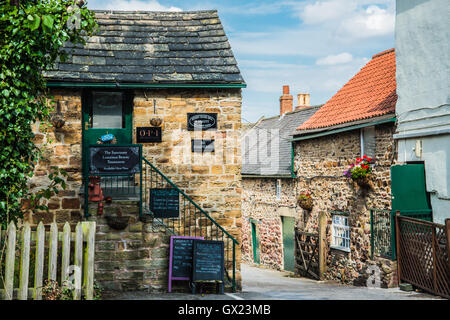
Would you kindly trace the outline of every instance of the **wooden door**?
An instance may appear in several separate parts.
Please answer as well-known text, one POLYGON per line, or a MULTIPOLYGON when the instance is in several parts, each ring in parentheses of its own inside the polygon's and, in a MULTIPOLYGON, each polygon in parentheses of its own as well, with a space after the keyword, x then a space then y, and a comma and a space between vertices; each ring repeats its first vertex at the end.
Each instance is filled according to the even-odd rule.
POLYGON ((283 216, 282 219, 282 225, 283 247, 284 270, 295 272, 295 257, 294 253, 295 229, 295 220, 293 217, 289 217, 283 216))

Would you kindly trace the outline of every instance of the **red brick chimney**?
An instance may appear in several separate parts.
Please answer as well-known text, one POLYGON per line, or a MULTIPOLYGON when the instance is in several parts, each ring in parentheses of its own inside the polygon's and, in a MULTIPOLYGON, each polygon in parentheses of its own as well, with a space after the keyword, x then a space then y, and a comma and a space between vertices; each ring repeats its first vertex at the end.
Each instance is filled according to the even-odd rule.
POLYGON ((308 93, 299 93, 297 96, 297 105, 295 109, 296 111, 300 109, 305 107, 309 107, 310 105, 310 94, 308 93))
POLYGON ((293 96, 289 94, 289 87, 288 85, 284 85, 283 88, 283 94, 280 98, 280 116, 288 112, 292 112, 293 110, 293 96))

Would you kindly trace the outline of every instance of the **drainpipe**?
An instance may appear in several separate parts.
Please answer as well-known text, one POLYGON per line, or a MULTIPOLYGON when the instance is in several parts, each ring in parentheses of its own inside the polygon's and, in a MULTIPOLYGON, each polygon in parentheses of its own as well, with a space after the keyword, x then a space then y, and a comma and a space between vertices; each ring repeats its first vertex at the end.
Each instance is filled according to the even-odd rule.
POLYGON ((295 173, 294 172, 294 141, 291 141, 291 178, 295 178, 297 177, 295 173))

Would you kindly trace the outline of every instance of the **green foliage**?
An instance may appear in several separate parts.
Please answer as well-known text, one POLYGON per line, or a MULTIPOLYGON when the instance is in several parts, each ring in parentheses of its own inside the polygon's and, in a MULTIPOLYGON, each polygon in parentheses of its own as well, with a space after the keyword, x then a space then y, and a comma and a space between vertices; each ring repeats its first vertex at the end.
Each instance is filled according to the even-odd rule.
MULTIPOLYGON (((66 55, 60 49, 67 40, 73 43, 84 43, 84 37, 91 35, 96 27, 94 14, 84 6, 80 8, 74 4, 74 0, 20 0, 18 8, 10 5, 8 1, 0 1, 0 224, 5 225, 9 219, 15 220, 22 216, 21 207, 21 200, 33 198, 29 192, 28 179, 33 176, 35 166, 41 157, 41 152, 34 142, 34 136, 31 126, 35 122, 46 123, 53 108, 51 98, 46 90, 46 82, 43 76, 43 71, 50 70, 59 59, 64 60, 66 55)), ((64 184, 53 176, 53 184, 48 191, 40 196, 46 198, 56 186, 64 184)))

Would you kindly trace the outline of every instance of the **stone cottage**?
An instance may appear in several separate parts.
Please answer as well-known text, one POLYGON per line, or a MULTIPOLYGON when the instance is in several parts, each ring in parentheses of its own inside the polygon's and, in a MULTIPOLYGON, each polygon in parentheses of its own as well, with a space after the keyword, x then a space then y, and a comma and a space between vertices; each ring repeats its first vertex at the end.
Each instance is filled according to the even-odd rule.
POLYGON ((289 92, 289 86, 283 86, 283 94, 280 98, 280 113, 276 116, 260 120, 243 134, 242 143, 242 191, 242 259, 248 262, 264 265, 273 268, 294 271, 294 225, 298 218, 297 204, 295 200, 297 191, 294 173, 292 169, 293 152, 291 138, 297 126, 307 120, 317 111, 319 106, 309 106, 309 94, 298 94, 298 104, 293 111, 293 97, 289 92))
POLYGON ((68 171, 67 188, 48 201, 49 212, 33 212, 26 216, 32 223, 75 222, 85 219, 97 220, 95 279, 108 290, 167 290, 169 234, 200 235, 207 239, 221 239, 225 241, 226 270, 236 289, 240 287, 240 258, 239 249, 232 257, 233 238, 236 243, 240 242, 241 213, 240 143, 239 132, 241 125, 241 89, 246 87, 216 11, 168 12, 95 11, 99 29, 94 36, 88 38, 85 46, 66 43, 63 47, 69 58, 45 74, 50 92, 56 102, 53 126, 47 129, 39 123, 35 124, 36 141, 44 151, 44 159, 37 165, 32 187, 38 188, 46 184, 50 166, 57 166, 68 171), (142 156, 136 159, 135 168, 141 168, 128 174, 97 177, 92 164, 92 146, 108 144, 142 147, 142 156), (167 188, 177 191, 175 201, 179 208, 175 216, 156 216, 150 201, 152 189, 167 188), (128 217, 122 229, 109 221, 108 216, 128 217))
POLYGON ((385 287, 395 285, 395 265, 391 260, 374 257, 375 261, 371 261, 371 230, 370 209, 391 209, 391 196, 390 168, 396 158, 396 146, 393 137, 395 131, 396 77, 395 53, 392 49, 374 55, 371 60, 307 121, 299 125, 294 135, 295 152, 294 159, 294 169, 297 175, 296 187, 300 193, 310 189, 313 200, 313 210, 301 210, 302 224, 298 226, 303 231, 317 232, 319 214, 325 211, 327 218, 327 265, 326 278, 358 285, 366 285, 369 275, 371 283, 377 283, 375 278, 379 276, 378 283, 385 287), (343 175, 350 164, 363 155, 372 158, 372 184, 370 188, 361 187, 343 175), (367 268, 376 264, 378 268, 373 267, 367 268))

